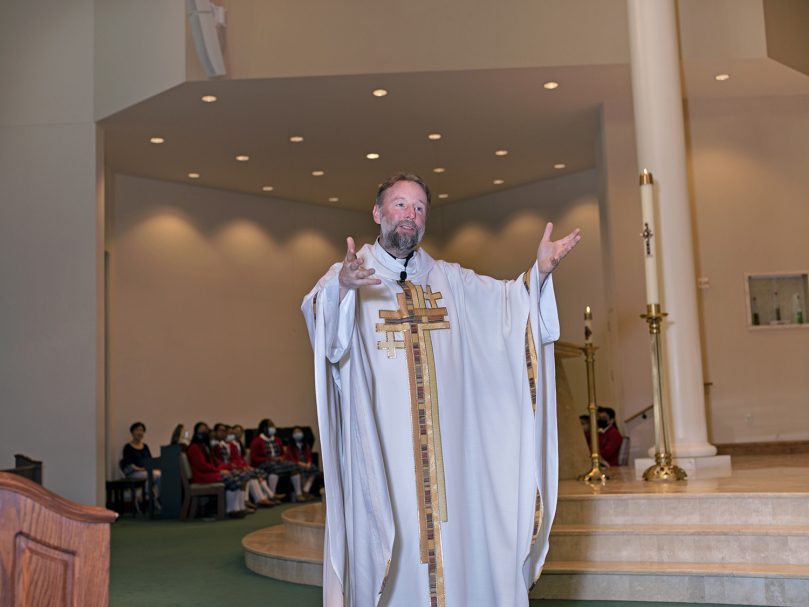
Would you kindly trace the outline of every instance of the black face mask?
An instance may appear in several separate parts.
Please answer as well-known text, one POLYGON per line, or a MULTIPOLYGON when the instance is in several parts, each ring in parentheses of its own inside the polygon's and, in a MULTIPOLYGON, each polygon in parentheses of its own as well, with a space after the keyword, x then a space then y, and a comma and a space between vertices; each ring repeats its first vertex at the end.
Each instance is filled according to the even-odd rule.
POLYGON ((597 419, 597 424, 600 429, 606 429, 609 423, 608 420, 601 419, 597 419))
POLYGON ((210 435, 209 432, 199 432, 194 436, 200 441, 206 444, 209 442, 210 435))

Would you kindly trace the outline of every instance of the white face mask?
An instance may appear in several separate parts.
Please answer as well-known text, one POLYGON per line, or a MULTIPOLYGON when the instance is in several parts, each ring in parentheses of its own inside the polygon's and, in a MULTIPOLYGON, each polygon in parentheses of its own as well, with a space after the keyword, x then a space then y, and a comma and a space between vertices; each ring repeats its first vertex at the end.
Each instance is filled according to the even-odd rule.
POLYGON ((270 437, 274 436, 276 433, 276 428, 274 427, 269 427, 267 431, 267 435, 270 437))
POLYGON ((232 442, 235 441, 236 438, 234 434, 228 434, 226 438, 227 443, 228 442, 232 442))
POLYGON ((293 439, 296 441, 302 441, 303 437, 303 434, 301 433, 297 433, 293 434, 293 439))

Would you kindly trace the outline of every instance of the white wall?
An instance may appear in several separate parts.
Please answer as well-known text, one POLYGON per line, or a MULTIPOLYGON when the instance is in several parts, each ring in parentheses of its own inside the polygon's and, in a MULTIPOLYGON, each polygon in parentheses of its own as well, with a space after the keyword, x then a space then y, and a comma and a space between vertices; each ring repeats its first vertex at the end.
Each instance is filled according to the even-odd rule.
POLYGON ((369 213, 359 213, 127 176, 114 177, 114 224, 111 231, 110 403, 108 473, 113 476, 132 421, 141 420, 148 426, 147 440, 154 449, 165 443, 177 422, 189 427, 197 421, 235 423, 254 428, 262 417, 272 417, 279 425, 316 425, 311 350, 300 308, 301 300, 330 265, 345 256, 345 237, 352 234, 360 243, 372 239, 375 226, 369 213))
POLYGON ((33 3, 4 3, 0 27, 0 81, 4 82, 0 103, 0 271, 3 280, 0 299, 0 468, 11 467, 16 452, 44 461, 44 486, 79 503, 96 503, 102 494, 103 467, 98 456, 103 439, 103 420, 97 410, 101 377, 98 344, 101 338, 99 289, 100 249, 99 219, 103 218, 96 192, 96 128, 93 122, 93 0, 65 2, 52 0, 33 3))

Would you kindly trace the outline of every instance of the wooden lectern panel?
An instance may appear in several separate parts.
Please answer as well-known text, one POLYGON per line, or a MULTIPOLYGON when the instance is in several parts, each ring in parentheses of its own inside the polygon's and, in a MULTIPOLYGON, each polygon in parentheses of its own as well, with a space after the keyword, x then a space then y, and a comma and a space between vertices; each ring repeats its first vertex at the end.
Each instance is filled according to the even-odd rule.
POLYGON ((21 477, 0 472, 0 607, 104 607, 108 605, 109 581, 109 547, 110 525, 118 515, 105 509, 72 503, 21 477))

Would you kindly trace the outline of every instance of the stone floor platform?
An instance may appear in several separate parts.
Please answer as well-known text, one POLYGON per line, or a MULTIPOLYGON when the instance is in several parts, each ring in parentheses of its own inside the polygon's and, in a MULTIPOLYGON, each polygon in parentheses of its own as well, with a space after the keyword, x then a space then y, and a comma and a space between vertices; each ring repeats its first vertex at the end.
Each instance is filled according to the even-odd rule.
MULTIPOLYGON (((562 481, 547 563, 538 584, 529 595, 533 598, 678 602, 795 607, 809 607, 809 453, 785 456, 735 457, 732 476, 664 484, 636 481, 633 468, 610 469, 610 480, 603 484, 562 481)), ((246 566, 258 574, 311 585, 321 584, 324 518, 324 507, 319 503, 288 509, 283 515, 283 525, 251 533, 243 539, 246 566)))

